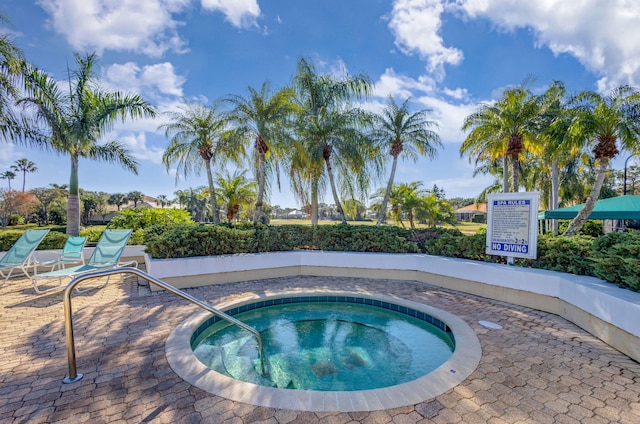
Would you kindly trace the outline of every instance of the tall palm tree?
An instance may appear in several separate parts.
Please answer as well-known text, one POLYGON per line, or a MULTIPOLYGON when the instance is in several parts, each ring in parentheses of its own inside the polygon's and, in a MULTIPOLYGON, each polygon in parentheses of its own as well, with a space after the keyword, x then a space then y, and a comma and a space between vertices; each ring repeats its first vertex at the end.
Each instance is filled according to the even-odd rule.
POLYGON ((238 133, 245 136, 250 140, 254 140, 253 156, 254 172, 258 187, 253 222, 258 223, 261 217, 268 177, 271 172, 278 168, 278 164, 287 153, 287 126, 289 118, 296 108, 293 102, 294 94, 293 90, 289 88, 282 89, 272 94, 269 82, 264 82, 259 91, 249 85, 247 98, 237 95, 230 95, 225 100, 231 103, 234 109, 229 113, 230 120, 236 124, 238 133))
POLYGON ((0 179, 7 179, 8 183, 8 190, 11 191, 11 180, 14 179, 15 179, 16 175, 14 172, 10 171, 6 171, 0 174, 0 179))
POLYGON ((26 158, 16 160, 15 165, 11 165, 11 169, 17 172, 23 172, 23 179, 22 192, 25 192, 26 174, 27 172, 32 173, 37 171, 37 167, 36 167, 34 162, 30 161, 26 158))
POLYGON ((241 207, 252 203, 256 197, 256 183, 247 179, 245 175, 246 171, 235 170, 231 175, 227 170, 224 174, 220 173, 217 176, 217 184, 219 188, 219 196, 226 208, 226 217, 228 222, 233 222, 239 212, 241 207))
POLYGON ((169 169, 173 163, 177 162, 176 180, 181 173, 186 177, 192 172, 198 176, 203 168, 206 172, 208 184, 210 205, 213 212, 213 223, 219 223, 219 210, 217 202, 212 169, 219 160, 222 164, 229 159, 238 162, 245 154, 244 148, 239 138, 231 136, 227 118, 220 112, 218 103, 209 107, 198 104, 190 104, 181 108, 180 112, 169 113, 170 122, 161 126, 169 140, 169 144, 162 157, 162 163, 169 169))
POLYGON ((617 141, 620 140, 620 147, 635 153, 640 152, 640 146, 638 142, 640 135, 640 92, 634 88, 624 85, 612 90, 609 94, 605 95, 590 91, 579 93, 572 102, 572 110, 574 116, 569 129, 569 141, 576 147, 591 147, 596 166, 596 178, 591 191, 583 207, 569 225, 564 235, 569 236, 575 235, 584 224, 591 213, 600 194, 610 162, 619 153, 617 141))
POLYGON ((101 88, 95 75, 96 57, 94 53, 84 56, 75 53, 77 69, 68 73, 68 90, 63 90, 57 81, 41 70, 31 67, 25 70, 24 79, 28 97, 22 98, 18 103, 33 108, 35 122, 46 127, 47 131, 43 134, 47 147, 70 157, 71 168, 67 209, 67 234, 76 236, 79 232, 80 222, 80 206, 78 173, 79 159, 83 158, 118 163, 124 168, 137 174, 137 163, 121 142, 114 140, 101 144, 101 137, 113 128, 113 124, 117 121, 155 116, 155 109, 139 95, 128 95, 118 91, 109 91, 101 88))
POLYGON ((507 179, 508 173, 504 171, 504 192, 510 191, 517 192, 519 188, 519 163, 522 153, 534 146, 539 128, 540 116, 539 98, 531 93, 524 82, 519 86, 505 90, 501 99, 492 104, 481 104, 475 112, 465 118, 462 128, 463 131, 470 131, 460 148, 461 156, 466 154, 477 162, 487 159, 491 161, 498 159, 504 159, 504 169, 507 169, 507 158, 511 163, 511 190, 509 190, 507 179))
MULTIPOLYGON (((18 95, 18 83, 23 57, 23 53, 15 45, 11 37, 7 34, 0 34, 0 136, 9 139, 14 137, 19 130, 18 118, 14 115, 13 104, 18 95)), ((0 14, 0 23, 9 23, 8 18, 0 14)))
POLYGON ((387 184, 386 192, 379 209, 376 226, 380 226, 384 222, 386 215, 386 209, 391 193, 399 156, 417 161, 419 155, 426 156, 431 159, 435 158, 437 154, 436 148, 442 146, 439 136, 428 128, 437 127, 437 123, 426 118, 430 110, 422 110, 411 113, 408 106, 409 98, 399 106, 390 95, 385 106, 379 115, 375 115, 374 120, 375 127, 372 136, 379 145, 388 150, 393 159, 390 175, 387 184))
POLYGON ((362 190, 369 180, 364 173, 368 158, 363 157, 363 149, 367 139, 363 132, 365 114, 347 104, 350 99, 368 95, 371 91, 372 85, 367 76, 363 74, 338 78, 328 75, 318 75, 313 64, 302 58, 298 62, 297 70, 293 84, 297 101, 301 108, 296 121, 296 134, 299 139, 299 147, 291 150, 295 157, 292 160, 292 177, 294 184, 299 190, 297 194, 301 201, 309 201, 312 225, 317 225, 318 217, 318 197, 323 177, 323 168, 326 168, 326 177, 329 182, 336 207, 344 223, 346 219, 339 198, 333 171, 334 164, 340 174, 341 187, 348 191, 355 191, 356 185, 362 190), (350 178, 346 170, 351 170, 356 179, 350 178))

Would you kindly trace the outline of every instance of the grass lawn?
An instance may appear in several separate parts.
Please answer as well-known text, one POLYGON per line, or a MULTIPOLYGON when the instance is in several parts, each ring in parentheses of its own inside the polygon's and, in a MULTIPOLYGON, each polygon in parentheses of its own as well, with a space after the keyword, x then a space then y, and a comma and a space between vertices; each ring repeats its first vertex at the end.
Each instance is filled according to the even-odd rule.
MULTIPOLYGON (((486 224, 482 224, 469 222, 459 222, 454 226, 447 224, 444 225, 445 228, 456 228, 464 234, 469 235, 476 234, 479 229, 486 228, 486 224)), ((269 225, 311 225, 310 219, 272 219, 269 225)), ((353 225, 368 225, 372 226, 376 223, 375 219, 370 221, 348 221, 348 224, 353 225)), ((325 220, 319 220, 317 225, 335 225, 339 224, 339 221, 325 220)), ((418 224, 418 228, 423 228, 426 226, 418 224)), ((404 222, 407 229, 409 226, 408 222, 404 222)))
MULTIPOLYGON (((486 228, 486 224, 482 224, 467 222, 459 222, 454 226, 447 224, 444 225, 445 228, 456 228, 464 234, 469 235, 476 234, 479 229, 486 228)), ((310 219, 272 219, 269 225, 311 225, 310 219)), ((5 231, 12 231, 21 232, 30 228, 44 228, 42 227, 38 227, 36 224, 0 227, 0 232, 5 231)), ((366 225, 373 226, 376 222, 374 219, 369 221, 348 221, 348 224, 353 225, 366 225)), ((63 233, 67 230, 65 226, 50 225, 46 227, 54 231, 58 231, 63 233)), ((319 220, 319 225, 335 225, 339 224, 339 221, 326 220, 319 220)), ((95 225, 95 226, 82 227, 81 231, 89 229, 102 230, 107 227, 104 225, 95 225)), ((407 229, 409 226, 408 222, 405 222, 407 229)), ((423 225, 418 225, 418 228, 423 228, 423 225)))

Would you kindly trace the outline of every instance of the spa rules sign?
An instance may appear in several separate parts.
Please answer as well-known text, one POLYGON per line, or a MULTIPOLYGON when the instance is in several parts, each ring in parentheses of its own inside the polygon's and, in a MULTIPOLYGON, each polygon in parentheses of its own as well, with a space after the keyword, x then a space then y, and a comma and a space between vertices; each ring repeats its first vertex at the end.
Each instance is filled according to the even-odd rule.
POLYGON ((539 192, 527 192, 523 193, 504 193, 488 195, 487 212, 487 225, 486 254, 505 256, 511 258, 517 257, 533 259, 537 257, 537 221, 539 197, 539 192))

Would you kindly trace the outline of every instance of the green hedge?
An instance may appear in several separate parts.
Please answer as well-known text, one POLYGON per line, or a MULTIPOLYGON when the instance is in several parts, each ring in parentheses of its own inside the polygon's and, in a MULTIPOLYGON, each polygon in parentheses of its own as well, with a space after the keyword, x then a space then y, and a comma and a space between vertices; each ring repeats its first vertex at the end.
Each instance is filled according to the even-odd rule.
POLYGON ((144 242, 147 252, 156 258, 171 258, 274 251, 285 251, 305 249, 335 251, 410 253, 419 251, 417 244, 407 239, 408 231, 394 227, 381 227, 340 225, 311 227, 302 225, 242 227, 219 226, 198 224, 198 225, 155 226, 145 231, 144 242))
MULTIPOLYGON (((39 250, 58 249, 62 249, 68 236, 63 233, 54 231, 50 231, 45 237, 39 245, 37 249, 39 250)), ((2 231, 0 234, 0 251, 5 252, 11 248, 22 234, 25 231, 2 231)))
POLYGON ((599 238, 594 241, 593 246, 592 269, 595 276, 623 287, 636 291, 640 291, 640 232, 636 231, 621 233, 611 233, 604 237, 599 238))
MULTIPOLYGON (((486 232, 465 236, 459 230, 437 228, 418 230, 410 230, 393 226, 374 227, 370 226, 331 225, 314 227, 299 225, 275 226, 259 226, 201 225, 175 225, 155 226, 145 230, 144 241, 148 253, 157 258, 171 258, 274 251, 286 251, 303 249, 333 251, 404 253, 422 252, 427 254, 501 263, 505 263, 504 257, 485 254, 486 232)), ((538 238, 538 256, 536 260, 516 259, 516 265, 597 277, 635 291, 640 291, 640 231, 625 233, 614 233, 600 237, 581 235, 573 237, 551 236, 543 235, 538 238)))

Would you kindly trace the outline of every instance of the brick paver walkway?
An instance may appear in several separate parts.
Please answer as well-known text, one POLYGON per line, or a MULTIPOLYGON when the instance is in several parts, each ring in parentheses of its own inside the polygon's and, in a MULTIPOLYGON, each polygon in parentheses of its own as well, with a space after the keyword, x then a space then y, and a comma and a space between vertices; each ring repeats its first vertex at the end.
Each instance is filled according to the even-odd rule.
POLYGON ((640 423, 640 365, 569 322, 555 315, 413 282, 346 278, 296 277, 221 285, 187 290, 191 294, 214 305, 245 292, 257 293, 323 287, 328 289, 376 292, 425 303, 458 315, 475 330, 482 344, 483 356, 478 369, 462 384, 437 398, 413 406, 381 411, 349 413, 311 413, 303 411, 278 410, 234 402, 209 394, 182 381, 166 363, 164 341, 175 326, 195 311, 195 307, 167 293, 152 293, 145 287, 139 287, 136 278, 128 277, 123 283, 112 283, 102 290, 74 297, 74 320, 79 372, 84 374, 82 381, 66 385, 61 382, 67 371, 62 300, 61 292, 37 297, 26 279, 11 279, 0 291, 0 423, 112 422, 195 423, 317 423, 332 424, 361 423, 373 424, 396 423, 640 423), (478 324, 478 320, 492 321, 503 325, 503 330, 490 330, 478 324))

